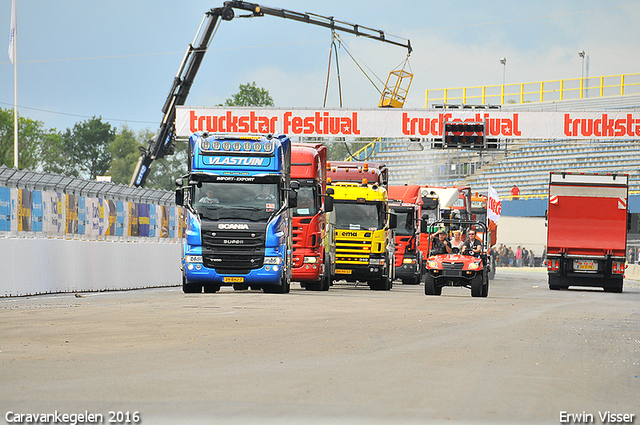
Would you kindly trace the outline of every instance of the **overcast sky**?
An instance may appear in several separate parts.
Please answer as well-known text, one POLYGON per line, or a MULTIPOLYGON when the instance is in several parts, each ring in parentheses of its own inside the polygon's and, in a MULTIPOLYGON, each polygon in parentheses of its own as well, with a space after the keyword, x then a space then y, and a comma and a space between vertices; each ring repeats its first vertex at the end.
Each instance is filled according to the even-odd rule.
MULTIPOLYGON (((580 77, 582 63, 577 51, 585 50, 588 76, 640 73, 640 1, 624 0, 482 1, 338 0, 270 0, 263 5, 301 12, 312 12, 410 39, 414 49, 409 62, 414 78, 405 108, 423 108, 426 89, 501 84, 504 70, 499 58, 506 58, 506 83, 517 83, 580 77)), ((210 8, 221 6, 224 0, 193 0, 186 2, 171 0, 106 0, 102 1, 38 0, 18 0, 18 100, 20 115, 43 121, 46 128, 63 130, 96 115, 118 127, 125 123, 134 129, 157 128, 162 117, 161 109, 188 44, 192 42, 203 15, 210 8)), ((321 107, 323 103, 331 37, 329 29, 268 16, 222 22, 210 46, 186 104, 194 106, 214 106, 238 91, 238 85, 253 81, 270 91, 277 107, 321 107)), ((373 79, 386 80, 387 74, 406 59, 406 49, 342 33, 341 37, 373 79)), ((376 108, 379 98, 378 92, 343 49, 338 50, 344 107, 376 108)), ((0 1, 0 46, 0 108, 13 108, 13 67, 7 55, 12 0, 0 1)), ((328 107, 339 107, 334 63, 331 76, 328 107)))

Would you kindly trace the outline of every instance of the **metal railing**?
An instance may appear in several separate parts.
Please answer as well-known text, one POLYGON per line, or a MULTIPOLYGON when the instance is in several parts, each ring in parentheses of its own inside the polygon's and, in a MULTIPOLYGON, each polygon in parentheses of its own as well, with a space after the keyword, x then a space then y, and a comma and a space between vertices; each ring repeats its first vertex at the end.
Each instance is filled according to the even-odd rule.
POLYGON ((576 100, 588 98, 597 98, 640 94, 640 73, 543 81, 535 82, 437 89, 426 90, 425 99, 425 108, 429 108, 429 104, 452 104, 459 103, 463 104, 498 105, 534 102, 541 102, 565 100, 576 100))

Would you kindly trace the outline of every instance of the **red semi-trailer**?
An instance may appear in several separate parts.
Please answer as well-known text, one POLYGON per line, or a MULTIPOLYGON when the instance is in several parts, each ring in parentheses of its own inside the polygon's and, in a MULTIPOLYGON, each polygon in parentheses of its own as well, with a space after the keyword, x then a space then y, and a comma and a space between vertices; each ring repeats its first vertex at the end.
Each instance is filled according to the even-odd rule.
POLYGON ((333 238, 333 228, 326 229, 329 224, 328 215, 333 209, 332 197, 327 196, 327 148, 321 144, 298 144, 294 143, 292 147, 291 172, 291 180, 299 183, 297 207, 293 209, 293 261, 292 280, 300 282, 301 286, 308 290, 327 291, 331 284, 332 268, 335 262, 335 244, 326 238, 333 238))
POLYGON ((388 190, 389 206, 391 211, 396 214, 398 224, 395 237, 395 260, 396 278, 402 280, 403 284, 420 284, 424 273, 423 255, 420 248, 421 238, 421 231, 426 227, 422 224, 422 194, 420 185, 405 185, 401 186, 389 185, 388 190))
POLYGON ((625 258, 627 227, 628 174, 596 174, 553 172, 550 174, 549 191, 549 202, 547 214, 547 256, 548 282, 550 290, 566 289, 570 286, 602 287, 607 292, 622 292, 625 267, 625 258))

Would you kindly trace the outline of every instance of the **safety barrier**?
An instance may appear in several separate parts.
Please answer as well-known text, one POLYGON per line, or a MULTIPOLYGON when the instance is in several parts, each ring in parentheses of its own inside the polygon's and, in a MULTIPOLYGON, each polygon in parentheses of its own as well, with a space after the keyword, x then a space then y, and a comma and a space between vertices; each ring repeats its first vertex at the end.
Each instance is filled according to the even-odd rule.
POLYGON ((542 102, 614 96, 635 95, 640 94, 640 73, 604 76, 566 79, 523 83, 436 89, 426 90, 425 97, 425 108, 429 108, 429 105, 456 104, 469 105, 473 104, 486 105, 502 105, 509 103, 542 102))
POLYGON ((72 177, 13 169, 0 165, 0 296, 14 296, 61 292, 112 290, 176 285, 180 283, 180 256, 184 225, 182 209, 174 205, 174 192, 129 187, 110 183, 84 180, 72 177))

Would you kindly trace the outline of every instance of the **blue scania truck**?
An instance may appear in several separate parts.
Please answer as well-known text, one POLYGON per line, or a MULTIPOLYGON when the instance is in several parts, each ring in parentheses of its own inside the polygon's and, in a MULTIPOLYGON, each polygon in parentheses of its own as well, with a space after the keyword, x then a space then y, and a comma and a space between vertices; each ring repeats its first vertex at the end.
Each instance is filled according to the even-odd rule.
POLYGON ((205 132, 192 134, 189 143, 189 173, 177 181, 176 203, 186 208, 186 234, 182 262, 183 291, 187 293, 216 292, 223 286, 232 286, 236 290, 259 289, 271 293, 289 293, 292 268, 292 229, 289 209, 296 206, 297 194, 290 181, 291 141, 287 136, 265 136, 245 137, 214 135, 205 132))

